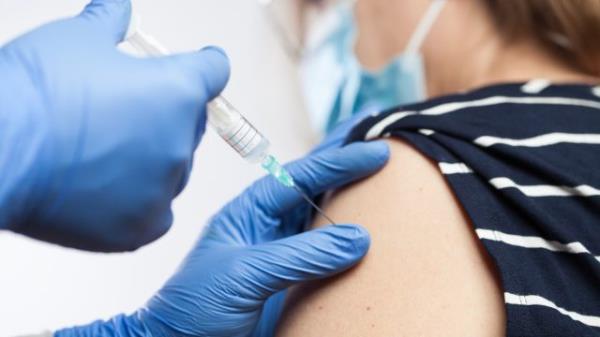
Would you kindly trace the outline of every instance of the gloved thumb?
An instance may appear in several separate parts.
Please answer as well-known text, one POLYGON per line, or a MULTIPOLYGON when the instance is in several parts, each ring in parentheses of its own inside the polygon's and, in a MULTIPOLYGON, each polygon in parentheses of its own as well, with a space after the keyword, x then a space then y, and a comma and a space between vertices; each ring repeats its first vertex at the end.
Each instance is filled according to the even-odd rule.
POLYGON ((202 92, 206 93, 208 102, 215 97, 223 90, 228 81, 230 73, 229 59, 226 54, 221 48, 210 46, 204 48, 199 51, 179 54, 166 57, 166 61, 170 63, 184 74, 191 77, 190 80, 198 85, 196 92, 198 93, 202 92))
POLYGON ((261 299, 266 299, 275 293, 298 283, 328 277, 348 269, 365 256, 370 244, 370 237, 368 233, 363 227, 356 225, 333 225, 253 247, 253 252, 248 256, 251 267, 247 279, 254 285, 246 288, 258 292, 254 295, 261 299), (256 288, 257 284, 262 286, 256 288))
POLYGON ((86 20, 97 28, 101 35, 107 37, 112 43, 116 44, 122 41, 126 35, 131 17, 131 4, 130 0, 92 0, 85 8, 79 17, 86 20))

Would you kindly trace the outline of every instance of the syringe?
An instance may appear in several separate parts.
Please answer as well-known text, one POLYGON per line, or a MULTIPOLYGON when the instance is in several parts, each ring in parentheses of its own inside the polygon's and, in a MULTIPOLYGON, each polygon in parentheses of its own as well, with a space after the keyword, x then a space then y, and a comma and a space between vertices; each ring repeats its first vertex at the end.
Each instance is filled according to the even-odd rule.
MULTIPOLYGON (((208 122, 214 128, 221 138, 231 146, 241 157, 254 164, 258 163, 281 184, 294 189, 322 216, 332 224, 336 224, 324 212, 300 187, 296 185, 293 178, 274 156, 269 153, 270 143, 266 137, 261 133, 227 100, 223 96, 219 96, 208 103, 208 122)), ((147 56, 164 56, 169 54, 168 50, 152 36, 145 33, 140 29, 140 19, 133 14, 129 29, 125 40, 139 52, 147 56)))

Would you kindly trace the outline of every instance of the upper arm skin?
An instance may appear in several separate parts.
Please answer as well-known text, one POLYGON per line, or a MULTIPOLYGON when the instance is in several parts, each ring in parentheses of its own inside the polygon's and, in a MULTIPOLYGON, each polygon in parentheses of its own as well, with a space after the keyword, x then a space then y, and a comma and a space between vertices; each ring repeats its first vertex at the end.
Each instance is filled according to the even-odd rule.
MULTIPOLYGON (((389 140, 392 156, 387 166, 379 173, 336 194, 326 207, 327 214, 340 223, 360 223, 371 233, 371 247, 365 259, 355 268, 333 279, 305 284, 290 291, 278 330, 278 336, 437 336, 478 336, 503 336, 505 332, 505 314, 501 288, 493 267, 475 235, 472 227, 435 164, 407 144, 396 140, 389 140)), ((318 220, 316 225, 322 225, 324 221, 318 220)))

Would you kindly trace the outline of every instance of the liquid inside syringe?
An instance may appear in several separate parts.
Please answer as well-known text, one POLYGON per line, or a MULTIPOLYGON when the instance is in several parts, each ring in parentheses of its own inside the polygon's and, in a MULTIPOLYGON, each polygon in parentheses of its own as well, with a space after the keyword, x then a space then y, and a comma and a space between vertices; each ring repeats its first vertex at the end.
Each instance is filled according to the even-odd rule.
MULTIPOLYGON (((332 224, 336 224, 312 200, 300 187, 296 185, 292 177, 278 161, 269 153, 270 143, 248 120, 223 97, 219 96, 207 104, 208 112, 208 122, 216 131, 238 154, 251 163, 257 163, 280 183, 287 187, 293 188, 322 216, 332 224)), ((164 56, 169 54, 167 49, 151 36, 141 31, 139 18, 133 15, 126 39, 137 51, 147 56, 164 56)))

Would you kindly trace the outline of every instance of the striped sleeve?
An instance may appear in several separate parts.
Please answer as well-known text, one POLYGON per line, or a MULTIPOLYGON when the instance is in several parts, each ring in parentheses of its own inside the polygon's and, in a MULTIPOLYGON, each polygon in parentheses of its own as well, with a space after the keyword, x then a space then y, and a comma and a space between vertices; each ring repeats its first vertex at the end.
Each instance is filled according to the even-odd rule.
POLYGON ((437 163, 475 227, 475 232, 496 263, 502 279, 508 316, 507 331, 509 336, 600 336, 600 99, 595 95, 600 90, 586 85, 552 85, 545 81, 487 87, 465 94, 444 97, 415 105, 390 110, 366 119, 350 133, 349 141, 368 140, 385 137, 398 137, 410 143, 437 163))

